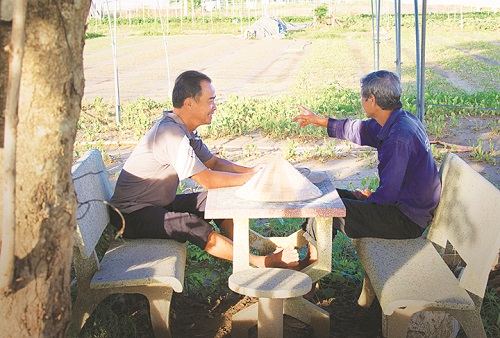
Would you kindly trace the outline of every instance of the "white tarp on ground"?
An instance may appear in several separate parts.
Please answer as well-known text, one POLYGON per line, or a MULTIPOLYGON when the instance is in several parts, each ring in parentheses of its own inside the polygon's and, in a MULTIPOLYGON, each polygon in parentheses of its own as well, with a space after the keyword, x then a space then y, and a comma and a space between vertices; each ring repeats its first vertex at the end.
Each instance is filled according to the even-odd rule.
POLYGON ((262 17, 254 23, 248 28, 245 30, 244 35, 245 38, 283 38, 287 32, 291 31, 303 29, 313 24, 299 24, 297 25, 289 23, 285 23, 281 18, 275 17, 262 17))

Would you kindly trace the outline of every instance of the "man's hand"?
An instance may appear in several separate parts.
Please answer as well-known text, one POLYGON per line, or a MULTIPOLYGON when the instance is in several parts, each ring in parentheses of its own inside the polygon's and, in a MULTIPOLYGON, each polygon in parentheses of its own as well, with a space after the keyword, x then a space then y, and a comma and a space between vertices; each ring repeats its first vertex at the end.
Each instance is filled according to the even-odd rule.
POLYGON ((292 246, 283 248, 278 246, 273 253, 269 254, 265 257, 265 267, 271 267, 288 268, 296 266, 299 264, 299 255, 297 250, 292 246))
POLYGON ((299 104, 295 105, 304 113, 296 116, 292 119, 292 123, 293 122, 299 121, 299 126, 303 128, 309 125, 325 127, 326 129, 328 122, 328 118, 324 118, 320 117, 315 114, 310 110, 304 107, 299 104))
POLYGON ((254 173, 254 174, 261 170, 265 165, 266 164, 258 164, 250 168, 252 173, 254 173))
POLYGON ((353 194, 357 200, 364 200, 369 196, 371 195, 371 191, 369 189, 363 190, 358 190, 360 189, 352 191, 353 194))

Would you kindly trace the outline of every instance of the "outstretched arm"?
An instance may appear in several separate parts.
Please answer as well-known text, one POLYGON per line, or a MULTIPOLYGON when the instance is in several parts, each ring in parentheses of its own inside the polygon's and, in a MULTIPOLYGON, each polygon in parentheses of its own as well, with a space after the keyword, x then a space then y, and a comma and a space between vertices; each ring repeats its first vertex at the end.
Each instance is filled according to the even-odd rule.
POLYGON ((201 172, 191 177, 194 180, 199 184, 205 189, 211 189, 227 187, 238 186, 242 185, 248 181, 253 175, 253 173, 234 173, 211 170, 212 169, 206 169, 201 172))
POLYGON ((297 103, 297 107, 302 111, 302 114, 300 115, 295 116, 292 120, 292 122, 299 121, 299 125, 300 127, 304 127, 308 125, 314 125, 312 126, 322 127, 326 128, 328 124, 328 118, 323 118, 318 116, 308 109, 297 103))
POLYGON ((207 167, 213 170, 225 172, 236 173, 255 173, 261 169, 262 165, 257 165, 253 167, 248 167, 242 166, 216 156, 214 156, 204 163, 207 167))
POLYGON ((214 156, 203 164, 209 168, 191 177, 205 189, 210 189, 226 187, 239 186, 247 182, 262 166, 258 165, 253 167, 249 167, 241 166, 226 160, 214 156))

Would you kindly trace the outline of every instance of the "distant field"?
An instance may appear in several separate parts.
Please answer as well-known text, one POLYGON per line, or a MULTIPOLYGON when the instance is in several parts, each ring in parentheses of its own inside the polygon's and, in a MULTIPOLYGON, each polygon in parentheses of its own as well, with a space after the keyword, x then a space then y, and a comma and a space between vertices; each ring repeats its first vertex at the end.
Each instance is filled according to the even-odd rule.
MULTIPOLYGON (((198 69, 212 76, 221 95, 226 97, 230 94, 254 96, 289 94, 295 89, 311 91, 311 87, 327 87, 333 84, 355 90, 358 86, 360 77, 374 69, 374 60, 370 17, 339 17, 339 22, 342 26, 315 25, 303 31, 288 34, 285 40, 244 40, 238 34, 241 24, 222 19, 214 23, 216 31, 229 32, 234 34, 210 34, 210 22, 197 22, 199 34, 190 34, 189 22, 183 23, 188 29, 163 37, 159 22, 139 22, 131 25, 125 20, 118 26, 117 47, 118 74, 122 100, 134 100, 142 95, 160 101, 167 98, 174 79, 182 71, 188 69, 198 69)), ((445 15, 428 17, 426 48, 426 78, 429 89, 435 87, 440 91, 473 93, 500 89, 500 15, 484 14, 480 17, 464 16, 465 27, 461 28, 459 19, 445 15)), ((101 37, 87 40, 84 53, 86 83, 85 98, 91 100, 100 95, 107 99, 114 97, 113 55, 106 23, 101 23, 97 29, 91 21, 88 32, 96 31, 101 37)), ((410 15, 403 17, 402 32, 402 52, 403 82, 409 86, 416 82, 415 55, 415 32, 413 19, 410 15)), ((388 17, 381 21, 380 60, 380 69, 395 70, 395 30, 392 17, 388 17)), ((179 30, 180 21, 171 21, 170 26, 173 32, 179 30)), ((290 22, 307 21, 307 17, 289 17, 290 22)))

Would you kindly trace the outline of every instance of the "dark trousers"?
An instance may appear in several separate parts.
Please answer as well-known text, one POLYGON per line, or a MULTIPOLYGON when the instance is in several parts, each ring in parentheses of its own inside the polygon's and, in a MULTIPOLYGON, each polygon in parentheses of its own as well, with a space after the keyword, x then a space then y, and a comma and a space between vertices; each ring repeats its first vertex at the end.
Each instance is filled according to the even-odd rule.
MULTIPOLYGON (((358 200, 354 196, 351 191, 340 189, 336 189, 346 208, 346 217, 342 218, 334 218, 333 225, 334 236, 336 231, 340 231, 350 238, 362 238, 366 237, 394 239, 407 239, 420 237, 425 229, 413 222, 396 207, 388 205, 381 205, 358 200)), ((303 229, 314 239, 316 239, 315 230, 315 219, 310 217, 303 225, 303 229)))
MULTIPOLYGON (((204 217, 204 213, 207 195, 206 192, 177 195, 175 199, 172 203, 165 207, 149 206, 130 213, 123 213, 125 221, 125 230, 123 234, 124 238, 145 238, 174 239, 182 242, 189 241, 204 250, 208 239, 208 236, 214 229, 204 217)), ((121 218, 115 211, 110 209, 110 214, 111 222, 116 228, 121 228, 121 218)), ((223 220, 214 220, 218 226, 223 220)))

